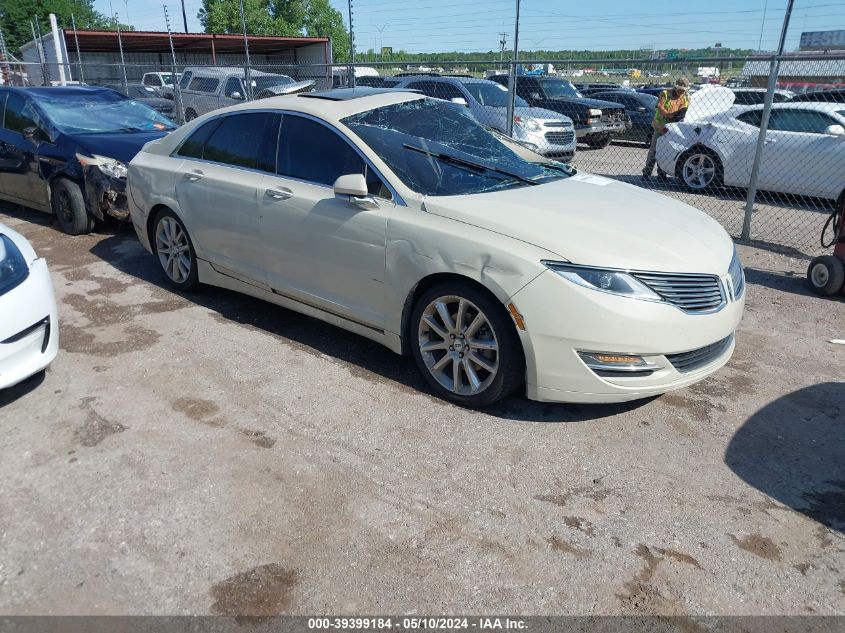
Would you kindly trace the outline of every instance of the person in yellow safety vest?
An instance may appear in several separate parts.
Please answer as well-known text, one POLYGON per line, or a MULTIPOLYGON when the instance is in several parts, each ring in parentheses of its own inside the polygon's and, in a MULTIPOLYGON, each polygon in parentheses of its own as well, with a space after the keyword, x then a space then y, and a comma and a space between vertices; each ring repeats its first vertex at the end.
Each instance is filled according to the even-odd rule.
MULTIPOLYGON (((656 162, 656 148, 659 137, 665 133, 665 126, 669 123, 682 119, 690 103, 688 94, 689 86, 689 80, 685 77, 679 77, 672 89, 661 92, 656 103, 656 110, 652 125, 653 131, 645 167, 642 173, 643 180, 648 180, 654 169, 656 162)), ((658 178, 665 180, 668 175, 658 167, 658 178)))

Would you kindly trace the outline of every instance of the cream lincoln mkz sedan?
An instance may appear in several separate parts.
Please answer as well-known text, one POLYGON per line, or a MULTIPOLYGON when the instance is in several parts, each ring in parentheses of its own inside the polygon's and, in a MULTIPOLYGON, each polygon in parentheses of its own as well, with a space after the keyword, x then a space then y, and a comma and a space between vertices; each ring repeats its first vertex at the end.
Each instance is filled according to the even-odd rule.
POLYGON ((522 387, 535 400, 569 402, 615 402, 647 397, 692 384, 724 366, 734 349, 734 334, 744 307, 744 275, 732 241, 717 222, 690 206, 634 186, 575 171, 489 133, 460 106, 406 92, 375 89, 350 89, 272 98, 214 111, 147 145, 129 164, 128 185, 132 220, 143 246, 156 255, 173 287, 187 291, 203 283, 240 291, 318 318, 382 343, 397 353, 412 354, 430 387, 444 398, 466 406, 485 406, 522 387))

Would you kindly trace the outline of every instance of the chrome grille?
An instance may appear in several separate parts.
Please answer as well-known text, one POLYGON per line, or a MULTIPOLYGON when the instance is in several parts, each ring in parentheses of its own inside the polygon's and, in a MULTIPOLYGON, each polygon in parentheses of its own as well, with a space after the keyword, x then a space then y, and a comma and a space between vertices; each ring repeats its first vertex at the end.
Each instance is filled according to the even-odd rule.
POLYGON ((729 268, 729 272, 733 289, 733 296, 734 300, 740 299, 744 291, 745 282, 743 269, 738 254, 735 252, 729 268))
POLYGON ((725 300, 718 277, 712 275, 694 274, 645 272, 637 272, 632 275, 646 285, 668 302, 690 313, 696 313, 713 311, 722 306, 725 300))
POLYGON ((675 368, 677 370, 684 373, 693 371, 710 363, 723 355, 730 346, 733 339, 733 334, 723 339, 710 345, 694 350, 682 353, 674 354, 667 354, 666 357, 675 368))
POLYGON ((545 138, 549 143, 558 144, 567 144, 571 143, 574 139, 574 131, 565 131, 563 132, 548 132, 545 134, 545 138))
POLYGON ((573 125, 566 121, 550 121, 545 123, 545 127, 552 128, 571 128, 573 125))

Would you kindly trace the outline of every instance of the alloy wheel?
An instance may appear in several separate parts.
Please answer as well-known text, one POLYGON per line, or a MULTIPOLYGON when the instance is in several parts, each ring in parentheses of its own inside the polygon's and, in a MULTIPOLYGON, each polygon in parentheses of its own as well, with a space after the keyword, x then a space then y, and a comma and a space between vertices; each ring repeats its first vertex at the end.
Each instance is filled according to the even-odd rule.
POLYGON ((683 179, 687 186, 694 189, 704 189, 713 183, 716 175, 716 165, 713 159, 709 154, 703 153, 699 153, 689 156, 685 161, 682 168, 682 173, 683 179))
POLYGON ((186 232, 176 219, 166 216, 159 220, 155 234, 156 250, 161 266, 170 279, 176 283, 184 283, 190 275, 192 266, 192 258, 186 232))
POLYGON ((472 396, 483 392, 494 380, 499 370, 499 344, 494 330, 487 316, 473 302, 458 296, 451 295, 439 297, 430 303, 423 312, 418 327, 418 343, 422 358, 432 377, 444 388, 457 395, 472 396))
POLYGON ((61 191, 58 198, 59 206, 59 211, 66 224, 73 224, 73 214, 72 203, 69 194, 65 191, 61 191))

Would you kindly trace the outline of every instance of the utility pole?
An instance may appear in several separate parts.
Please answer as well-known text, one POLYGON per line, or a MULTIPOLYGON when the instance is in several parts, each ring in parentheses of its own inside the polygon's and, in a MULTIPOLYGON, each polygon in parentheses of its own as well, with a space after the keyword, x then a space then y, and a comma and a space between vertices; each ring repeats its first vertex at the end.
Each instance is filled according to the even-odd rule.
POLYGON ((387 25, 386 24, 379 27, 379 26, 375 27, 379 30, 379 61, 383 63, 383 56, 381 52, 383 47, 383 43, 382 34, 384 29, 387 25))
POLYGON ((185 123, 183 104, 181 96, 181 86, 178 78, 176 57, 173 43, 172 34, 167 7, 166 5, 163 5, 165 20, 168 34, 172 65, 172 81, 174 89, 174 97, 176 108, 178 123, 185 123))
POLYGON ((117 33, 122 74, 122 82, 124 94, 128 94, 128 81, 126 72, 126 68, 122 44, 122 39, 118 17, 118 13, 114 13, 114 20, 117 33))
POLYGON ((188 28, 186 14, 185 4, 185 0, 181 0, 182 17, 183 17, 184 32, 188 34, 188 28))
POLYGON ((762 17, 760 35, 758 43, 758 51, 762 50, 762 41, 767 10, 767 6, 768 0, 764 0, 763 16, 762 17))
POLYGON ((503 62, 503 58, 504 52, 507 42, 507 33, 501 31, 500 35, 501 37, 499 42, 500 44, 500 63, 503 62))

